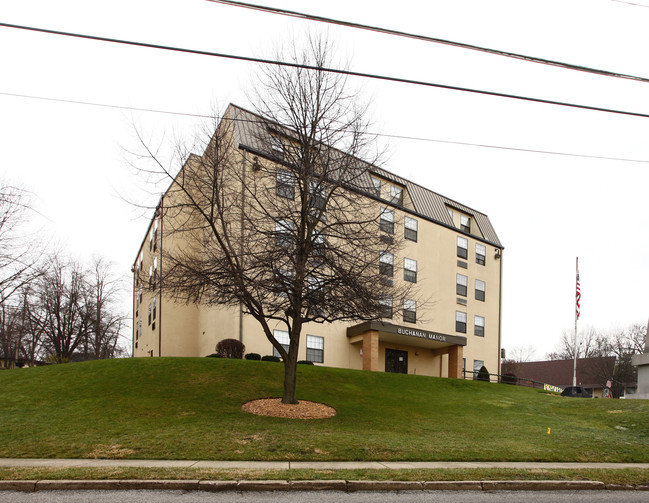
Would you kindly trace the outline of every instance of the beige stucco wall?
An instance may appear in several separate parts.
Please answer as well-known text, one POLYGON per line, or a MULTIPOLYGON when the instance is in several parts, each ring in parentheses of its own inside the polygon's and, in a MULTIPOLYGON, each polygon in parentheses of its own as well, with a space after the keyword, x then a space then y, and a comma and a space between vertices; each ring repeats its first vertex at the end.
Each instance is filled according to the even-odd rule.
MULTIPOLYGON (((404 208, 395 208, 395 240, 403 241, 403 246, 395 255, 394 282, 403 282, 403 258, 417 260, 417 281, 414 297, 417 301, 417 324, 406 323, 401 320, 402 299, 394 299, 395 316, 390 321, 396 324, 451 335, 466 336, 467 344, 463 349, 467 370, 473 370, 473 360, 483 360, 488 370, 493 373, 498 372, 500 352, 499 342, 500 322, 500 271, 502 259, 495 259, 495 247, 486 244, 486 265, 476 264, 475 243, 483 243, 476 221, 472 219, 471 235, 459 231, 460 211, 454 210, 455 229, 427 220, 412 213, 414 209, 409 195, 404 188, 404 208), (418 241, 404 240, 404 218, 405 214, 418 220, 418 241), (466 305, 458 304, 456 292, 456 273, 468 276, 466 305), (455 328, 455 311, 467 312, 467 333, 456 333, 455 328), (457 236, 468 238, 468 259, 457 259, 457 236), (485 337, 474 336, 474 314, 485 317, 485 337), (486 297, 484 302, 475 299, 475 279, 479 279, 486 282, 486 297), (466 268, 458 267, 458 260, 466 262, 466 268)), ((142 330, 134 356, 147 356, 152 349, 154 356, 205 356, 214 352, 216 343, 225 338, 242 339, 247 351, 266 355, 273 354, 273 349, 258 323, 249 315, 241 319, 238 307, 214 307, 187 305, 166 299, 160 304, 159 293, 144 291, 142 305, 136 304, 137 286, 134 293, 134 321, 142 320, 142 330), (158 295, 158 318, 155 331, 147 324, 148 308, 154 294, 158 295)), ((304 326, 298 359, 306 359, 306 335, 324 336, 324 365, 357 369, 362 368, 361 345, 350 343, 346 335, 347 327, 356 324, 339 322, 331 324, 308 324, 304 326)), ((402 344, 380 343, 379 369, 385 368, 385 348, 408 350, 409 372, 425 375, 446 376, 448 356, 432 355, 431 350, 410 345, 406 336, 402 344)), ((149 229, 141 249, 143 253, 143 278, 157 255, 160 268, 164 267, 158 249, 155 254, 149 250, 149 229)), ((158 234, 166 250, 183 245, 176 236, 163 235, 162 229, 158 234)), ((389 180, 382 180, 382 197, 389 200, 389 180)), ((257 182, 272 194, 274 188, 273 181, 257 182)), ((377 216, 381 206, 390 206, 385 202, 376 201, 377 216)), ((241 162, 242 154, 238 151, 232 154, 241 162)), ((164 229, 171 222, 161 221, 160 228, 164 229)), ((250 170, 249 177, 258 176, 250 170)), ((275 328, 284 329, 279 323, 275 328)))

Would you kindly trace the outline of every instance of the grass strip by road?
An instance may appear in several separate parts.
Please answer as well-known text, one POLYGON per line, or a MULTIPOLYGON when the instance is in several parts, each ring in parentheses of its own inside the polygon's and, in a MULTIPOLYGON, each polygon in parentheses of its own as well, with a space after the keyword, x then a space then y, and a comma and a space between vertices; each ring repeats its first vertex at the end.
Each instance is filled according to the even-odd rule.
POLYGON ((319 470, 308 469, 274 470, 175 468, 26 468, 0 468, 0 480, 247 480, 350 480, 441 481, 512 480, 523 481, 546 480, 569 481, 598 481, 608 484, 623 484, 636 485, 649 484, 649 469, 618 469, 614 470, 592 469, 514 469, 488 468, 456 469, 405 469, 401 470, 379 469, 319 470))

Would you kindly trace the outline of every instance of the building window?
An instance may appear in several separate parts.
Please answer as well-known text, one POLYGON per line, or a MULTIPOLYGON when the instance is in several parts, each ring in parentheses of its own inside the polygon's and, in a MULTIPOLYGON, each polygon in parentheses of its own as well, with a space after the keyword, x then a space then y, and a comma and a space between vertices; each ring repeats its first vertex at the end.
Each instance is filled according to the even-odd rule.
POLYGON ((312 247, 312 256, 316 267, 324 266, 324 262, 326 250, 326 236, 320 232, 318 232, 313 236, 312 247))
POLYGON ((310 299, 312 306, 317 306, 324 301, 324 296, 325 290, 324 285, 325 281, 324 278, 309 276, 307 278, 307 298, 310 299))
POLYGON ((154 324, 157 316, 157 310, 156 308, 157 300, 158 299, 154 298, 152 304, 152 316, 153 322, 154 324))
POLYGON ((466 312, 464 312, 456 311, 456 326, 455 331, 461 333, 466 333, 467 316, 466 312))
POLYGON ((142 303, 142 300, 143 288, 140 284, 138 295, 139 299, 138 305, 142 303))
POLYGON ((481 337, 484 337, 485 319, 485 318, 481 316, 475 315, 474 318, 474 335, 481 337))
POLYGON ((471 231, 470 227, 471 225, 470 221, 470 217, 463 215, 461 215, 460 220, 460 224, 461 222, 460 228, 462 231, 469 232, 471 231))
POLYGON ((405 322, 416 323, 416 301, 409 299, 404 299, 403 304, 403 321, 405 322))
POLYGON ((316 363, 323 363, 324 359, 324 339, 323 337, 307 335, 306 360, 316 363))
POLYGON ((403 189, 394 185, 390 185, 390 202, 393 204, 398 205, 402 205, 403 203, 403 189))
POLYGON ((409 282, 416 283, 417 281, 417 261, 409 258, 404 258, 404 280, 409 282))
POLYGON ((390 210, 382 206, 380 216, 380 229, 384 232, 390 234, 394 234, 394 223, 395 219, 393 210, 390 210))
POLYGON ((372 185, 370 189, 371 193, 377 197, 381 197, 381 181, 380 179, 373 176, 370 176, 371 181, 372 185))
POLYGON ((380 260, 379 269, 380 274, 389 277, 393 277, 393 273, 394 257, 392 253, 388 252, 380 252, 379 262, 380 260))
POLYGON ((275 241, 276 245, 285 248, 291 248, 293 243, 293 237, 292 233, 293 229, 293 222, 288 220, 283 219, 279 219, 275 221, 275 241))
POLYGON ((143 250, 140 254, 139 259, 139 270, 142 271, 143 267, 143 250))
POLYGON ((468 280, 467 276, 465 276, 461 274, 456 274, 456 294, 462 296, 466 297, 467 295, 467 290, 468 280))
POLYGON ((479 372, 482 368, 484 365, 484 361, 480 360, 474 360, 473 365, 473 379, 477 379, 479 372))
POLYGON ((151 325, 152 321, 152 306, 153 305, 149 304, 148 309, 148 325, 151 325))
POLYGON ((416 219, 406 216, 404 218, 404 238, 410 240, 417 242, 418 232, 418 222, 416 219))
POLYGON ((285 148, 284 143, 282 139, 276 136, 271 134, 269 136, 270 146, 273 154, 280 159, 284 159, 284 152, 285 148))
POLYGON ((289 199, 294 199, 295 193, 295 175, 291 172, 287 170, 281 169, 277 169, 276 176, 276 194, 281 197, 289 199))
POLYGON ((468 257, 468 240, 465 238, 458 236, 457 239, 457 256, 461 258, 467 259, 468 257))
POLYGON ((485 265, 486 261, 486 248, 484 245, 476 243, 476 263, 480 264, 481 265, 485 265))
MULTIPOLYGON (((288 354, 290 341, 289 334, 287 331, 279 330, 274 330, 273 333, 274 338, 275 338, 288 354)), ((275 347, 273 345, 273 355, 279 357, 281 356, 275 347)))
POLYGON ((150 266, 149 270, 149 274, 148 279, 149 287, 153 287, 153 266, 150 266))
POLYGON ((485 293, 486 285, 484 281, 476 279, 475 282, 475 299, 481 301, 485 301, 485 293))
POLYGON ((453 210, 451 208, 447 208, 448 213, 452 222, 453 222, 454 217, 453 210))
POLYGON ((382 307, 381 312, 381 318, 387 318, 391 319, 393 315, 393 301, 391 296, 386 296, 379 300, 382 307))
POLYGON ((274 272, 276 289, 276 295, 279 297, 288 298, 288 293, 291 289, 291 280, 293 275, 292 271, 284 269, 279 269, 274 272))
POLYGON ((325 206, 326 200, 326 194, 325 187, 312 180, 309 185, 310 204, 309 205, 310 208, 314 208, 318 210, 323 210, 325 206))
POLYGON ((157 281, 158 271, 158 258, 156 257, 154 258, 153 267, 153 283, 154 287, 157 281))

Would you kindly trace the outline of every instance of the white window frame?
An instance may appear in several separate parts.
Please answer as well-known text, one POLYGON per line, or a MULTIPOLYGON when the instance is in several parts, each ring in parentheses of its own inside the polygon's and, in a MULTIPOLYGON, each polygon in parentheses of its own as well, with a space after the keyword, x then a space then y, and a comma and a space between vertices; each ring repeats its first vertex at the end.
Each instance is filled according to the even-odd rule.
POLYGON ((486 282, 482 280, 476 279, 475 282, 475 299, 484 302, 486 297, 486 282), (481 297, 478 292, 482 292, 482 293, 481 297))
POLYGON ((412 241, 417 242, 418 236, 418 223, 417 219, 405 215, 404 220, 404 238, 412 241))
POLYGON ((479 243, 476 243, 475 247, 476 259, 476 263, 477 263, 481 265, 485 265, 486 263, 486 246, 479 243))
POLYGON ((279 168, 276 171, 276 193, 278 196, 293 200, 295 196, 295 188, 296 178, 294 173, 288 170, 279 168))
POLYGON ((468 239, 461 236, 457 236, 457 255, 459 258, 468 259, 468 239), (464 254, 460 253, 460 250, 464 250, 464 254))
POLYGON ((455 331, 459 333, 466 333, 467 317, 467 313, 462 311, 456 311, 456 324, 455 331), (457 324, 461 322, 464 326, 464 330, 457 330, 462 326, 457 324))
POLYGON ((403 322, 416 323, 416 301, 412 299, 403 299, 403 322), (413 319, 406 319, 410 317, 410 313, 412 313, 413 319), (408 316, 405 314, 408 313, 408 316))
POLYGON ((306 342, 306 360, 316 363, 324 363, 324 337, 320 336, 307 335, 306 342))
MULTIPOLYGON (((379 302, 383 307, 384 305, 385 310, 389 309, 390 316, 380 316, 383 318, 387 318, 391 319, 393 316, 393 300, 392 296, 385 296, 379 300, 379 302)), ((381 313, 384 314, 386 313, 381 313)))
MULTIPOLYGON (((288 354, 290 342, 290 337, 288 331, 280 330, 275 329, 273 333, 274 338, 280 343, 288 354)), ((273 356, 281 357, 277 350, 273 345, 273 356)))
POLYGON ((395 215, 394 211, 386 207, 381 207, 380 212, 380 227, 383 232, 390 234, 394 234, 395 215))
POLYGON ((403 192, 404 194, 403 188, 392 184, 390 186, 390 201, 392 204, 396 204, 398 205, 403 204, 403 192))
POLYGON ((382 183, 381 179, 378 178, 370 175, 372 186, 373 194, 378 197, 382 196, 381 195, 381 187, 382 183))
POLYGON ((468 277, 459 273, 456 273, 456 294, 462 296, 466 297, 468 292, 468 277), (463 294, 462 291, 462 286, 463 288, 463 294))
POLYGON ((460 229, 466 232, 470 232, 471 228, 471 217, 470 217, 466 215, 461 215, 460 218, 460 229))
POLYGON ((474 335, 481 337, 485 337, 485 320, 484 316, 474 315, 474 335))
POLYGON ((408 258, 404 258, 404 280, 413 283, 417 283, 417 261, 413 259, 408 258))

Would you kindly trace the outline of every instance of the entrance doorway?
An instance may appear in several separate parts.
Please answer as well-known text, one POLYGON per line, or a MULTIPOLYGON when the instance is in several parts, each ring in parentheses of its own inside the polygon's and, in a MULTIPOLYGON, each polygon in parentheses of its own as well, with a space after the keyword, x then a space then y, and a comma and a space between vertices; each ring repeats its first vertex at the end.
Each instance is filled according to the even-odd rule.
POLYGON ((408 373, 408 352, 392 349, 386 349, 385 358, 385 371, 395 373, 408 373))

